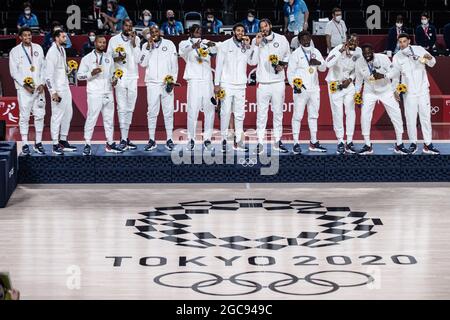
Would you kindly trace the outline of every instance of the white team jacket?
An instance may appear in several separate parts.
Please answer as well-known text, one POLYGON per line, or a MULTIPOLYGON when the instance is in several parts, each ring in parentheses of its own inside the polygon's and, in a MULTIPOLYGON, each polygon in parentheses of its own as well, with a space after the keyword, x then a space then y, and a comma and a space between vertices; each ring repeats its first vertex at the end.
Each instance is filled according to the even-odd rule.
POLYGON ((419 59, 428 53, 423 47, 413 45, 404 50, 397 52, 394 56, 393 61, 393 65, 396 72, 396 76, 393 80, 395 87, 398 83, 400 74, 402 79, 402 83, 406 84, 408 93, 420 95, 429 92, 429 83, 426 70, 426 66, 432 67, 436 64, 436 60, 434 57, 430 60, 426 60, 426 65, 421 63, 419 59))
POLYGON ((124 41, 122 33, 117 35, 112 37, 109 42, 107 51, 111 56, 115 57, 115 49, 120 46, 124 47, 126 54, 125 63, 121 62, 115 63, 115 68, 123 70, 123 80, 134 80, 139 79, 139 73, 138 66, 140 54, 141 53, 140 46, 140 40, 137 35, 135 39, 136 46, 134 49, 132 46, 130 40, 124 41))
POLYGON ((176 48, 173 42, 169 40, 161 38, 161 42, 154 44, 153 48, 148 49, 148 45, 146 42, 141 50, 141 54, 139 60, 139 64, 146 69, 145 80, 146 83, 156 83, 163 84, 164 79, 167 75, 171 75, 176 83, 177 79, 178 73, 178 56, 176 48))
MULTIPOLYGON (((200 39, 189 38, 189 39, 180 42, 179 47, 179 53, 181 57, 185 60, 186 64, 184 75, 183 77, 186 81, 195 80, 212 81, 211 56, 209 55, 202 59, 202 63, 199 63, 198 59, 199 55, 198 56, 197 50, 192 49, 192 45, 200 39)), ((201 42, 201 47, 205 49, 207 48, 206 45, 209 41, 204 38, 201 42)), ((217 48, 211 47, 209 49, 212 54, 217 53, 217 48)))
POLYGON ((383 79, 372 81, 369 80, 370 72, 368 64, 363 57, 357 60, 356 65, 356 79, 355 84, 356 92, 360 92, 364 82, 364 92, 377 94, 395 90, 395 88, 391 81, 395 75, 395 71, 393 65, 390 60, 385 54, 375 53, 373 63, 374 68, 378 73, 385 74, 385 78, 383 79))
POLYGON ((14 80, 16 89, 22 88, 24 79, 27 77, 32 77, 36 87, 40 85, 45 83, 45 58, 42 47, 40 45, 32 43, 31 48, 24 46, 23 48, 21 43, 12 49, 9 55, 9 63, 10 73, 13 80, 14 80), (34 67, 34 72, 31 71, 31 66, 26 54, 25 55, 24 47, 34 67))
POLYGON ((64 48, 60 47, 54 42, 47 53, 46 57, 45 68, 45 81, 50 94, 67 90, 69 90, 69 83, 67 73, 68 70, 66 52, 64 48))
POLYGON ((112 93, 112 79, 115 70, 114 66, 114 62, 112 56, 107 53, 103 53, 99 54, 94 50, 90 53, 82 58, 77 76, 78 80, 87 81, 87 93, 95 95, 103 95, 107 94, 112 93), (98 67, 102 67, 102 72, 92 77, 92 71, 98 67))
POLYGON ((306 51, 306 56, 301 46, 292 53, 290 57, 287 72, 288 81, 292 87, 294 78, 301 78, 306 89, 306 91, 320 91, 319 79, 318 75, 318 71, 322 72, 326 71, 326 65, 322 55, 319 50, 315 48, 311 48, 310 53, 306 51), (308 60, 311 57, 313 57, 322 63, 318 66, 311 66, 313 69, 313 73, 308 72, 310 68, 308 60))
POLYGON ((276 74, 269 60, 269 56, 273 54, 278 56, 279 61, 288 62, 290 53, 289 43, 285 36, 272 32, 274 36, 273 40, 267 43, 261 42, 260 46, 256 46, 256 39, 252 40, 253 52, 250 61, 250 65, 257 65, 256 78, 258 83, 270 83, 283 82, 285 79, 285 72, 283 71, 276 74))
POLYGON ((252 51, 251 47, 248 49, 242 46, 242 44, 235 41, 233 36, 233 38, 227 40, 222 43, 218 52, 216 61, 215 80, 215 85, 225 87, 230 86, 235 87, 246 88, 247 82, 247 67, 252 51))
POLYGON ((362 52, 361 48, 357 47, 352 55, 349 57, 345 51, 341 53, 339 51, 343 46, 343 44, 340 44, 333 49, 329 54, 326 60, 326 64, 329 69, 326 79, 327 82, 337 81, 341 81, 351 78, 349 79, 355 80, 355 66, 358 59, 362 57, 362 52))

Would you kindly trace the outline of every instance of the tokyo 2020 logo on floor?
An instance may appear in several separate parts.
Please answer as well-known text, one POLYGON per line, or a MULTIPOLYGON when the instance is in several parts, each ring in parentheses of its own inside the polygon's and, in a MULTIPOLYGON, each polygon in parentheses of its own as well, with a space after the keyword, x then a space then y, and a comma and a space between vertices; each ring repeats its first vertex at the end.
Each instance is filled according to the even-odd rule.
POLYGON ((140 218, 127 220, 126 226, 132 227, 136 230, 135 234, 149 240, 164 240, 179 246, 204 249, 214 247, 221 247, 237 250, 258 249, 277 250, 290 246, 300 246, 314 248, 338 245, 342 241, 367 238, 377 233, 377 229, 382 225, 381 219, 368 217, 367 212, 353 211, 347 207, 332 207, 324 206, 322 202, 299 200, 286 201, 282 200, 269 200, 262 198, 237 198, 229 200, 208 201, 204 200, 180 203, 169 207, 157 207, 150 211, 139 213, 140 218))

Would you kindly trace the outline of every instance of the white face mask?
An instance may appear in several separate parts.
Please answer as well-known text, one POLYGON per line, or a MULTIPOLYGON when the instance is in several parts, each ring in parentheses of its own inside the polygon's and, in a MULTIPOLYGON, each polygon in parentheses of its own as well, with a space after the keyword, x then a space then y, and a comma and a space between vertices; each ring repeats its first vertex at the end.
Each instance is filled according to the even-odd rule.
POLYGON ((206 19, 210 22, 213 22, 214 20, 214 18, 208 18, 206 19))
POLYGON ((340 22, 342 20, 342 16, 340 15, 339 15, 335 17, 335 21, 338 22, 340 22))
POLYGON ((422 18, 421 23, 424 25, 428 24, 428 19, 423 19, 422 18))
POLYGON ((27 9, 28 10, 24 10, 25 15, 29 16, 31 14, 31 10, 27 9))
POLYGON ((145 37, 148 41, 151 37, 150 33, 149 33, 145 36, 145 37))
POLYGON ((399 29, 400 28, 403 26, 403 23, 396 23, 396 25, 399 29))
POLYGON ((147 15, 144 16, 144 21, 147 22, 149 22, 150 21, 152 17, 147 15))
POLYGON ((253 22, 254 21, 254 17, 252 16, 247 18, 249 22, 253 22))
POLYGON ((100 0, 96 2, 97 7, 103 6, 102 5, 102 1, 100 0))
POLYGON ((95 36, 89 36, 89 40, 92 42, 94 42, 96 38, 95 36))

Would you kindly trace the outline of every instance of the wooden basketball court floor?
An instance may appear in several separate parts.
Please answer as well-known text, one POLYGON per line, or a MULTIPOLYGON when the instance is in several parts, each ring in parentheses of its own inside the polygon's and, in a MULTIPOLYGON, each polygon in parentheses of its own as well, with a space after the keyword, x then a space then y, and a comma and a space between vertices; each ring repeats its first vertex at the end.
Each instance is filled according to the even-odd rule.
POLYGON ((21 290, 22 299, 308 299, 450 299, 450 183, 385 183, 366 184, 318 184, 138 185, 20 185, 5 209, 0 210, 0 271, 9 271, 14 288, 21 290))

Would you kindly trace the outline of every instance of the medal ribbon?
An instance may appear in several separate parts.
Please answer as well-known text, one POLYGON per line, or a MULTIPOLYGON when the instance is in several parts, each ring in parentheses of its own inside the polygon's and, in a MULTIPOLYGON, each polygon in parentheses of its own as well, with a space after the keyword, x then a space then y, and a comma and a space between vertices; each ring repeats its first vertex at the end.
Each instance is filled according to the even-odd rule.
POLYGON ((25 54, 31 67, 33 67, 33 52, 32 45, 30 45, 31 49, 30 47, 31 59, 30 56, 25 48, 25 47, 22 43, 22 47, 25 54))

